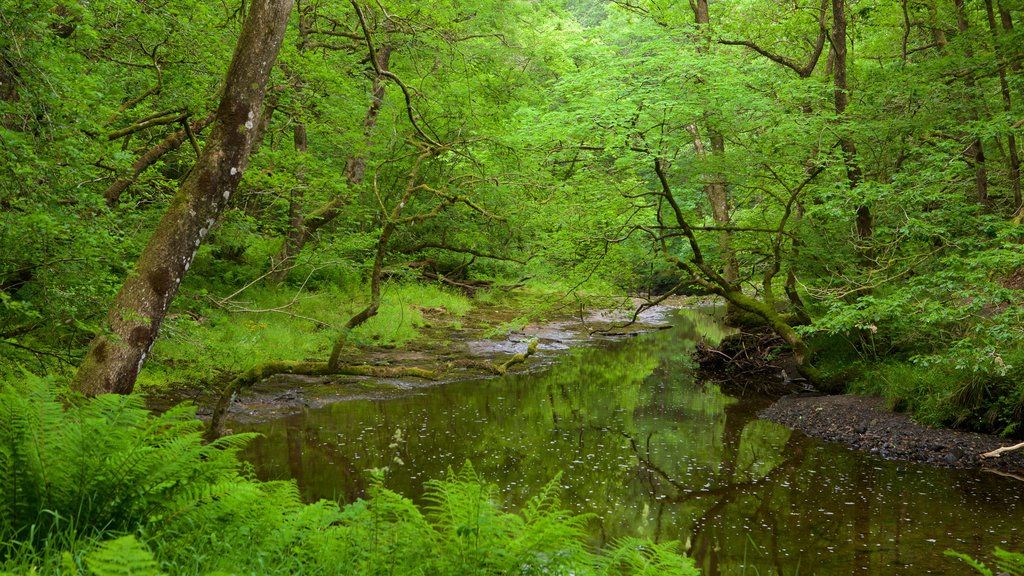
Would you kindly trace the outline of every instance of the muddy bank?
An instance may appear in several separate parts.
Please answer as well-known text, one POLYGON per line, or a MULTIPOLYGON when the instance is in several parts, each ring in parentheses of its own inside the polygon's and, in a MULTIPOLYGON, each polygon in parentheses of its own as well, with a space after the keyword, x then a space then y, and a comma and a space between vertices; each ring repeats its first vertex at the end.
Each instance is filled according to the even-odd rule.
MULTIPOLYGON (((239 395, 228 409, 227 420, 246 423, 270 420, 343 401, 390 398, 419 393, 422 389, 451 382, 495 376, 481 365, 498 364, 517 354, 522 354, 533 339, 538 340, 537 353, 515 367, 515 371, 538 370, 553 362, 567 349, 635 335, 665 328, 673 311, 694 301, 680 299, 644 310, 633 324, 624 326, 632 314, 631 310, 597 310, 575 315, 559 315, 542 322, 516 323, 518 311, 508 308, 477 308, 456 322, 444 309, 420 309, 427 321, 420 338, 401 348, 351 348, 343 358, 343 363, 377 366, 417 367, 436 372, 439 377, 433 380, 412 378, 398 379, 355 376, 305 376, 278 374, 252 386, 239 395)), ((196 400, 200 417, 208 417, 213 403, 211 399, 196 400)))
POLYGON ((994 436, 954 430, 929 428, 913 422, 908 415, 889 411, 881 398, 842 395, 838 396, 791 395, 782 398, 761 413, 761 418, 793 428, 807 435, 872 453, 888 459, 910 461, 945 467, 990 469, 998 473, 1011 474, 1024 480, 1024 451, 1020 450, 1003 454, 998 458, 981 459, 980 454, 1014 443, 994 436))

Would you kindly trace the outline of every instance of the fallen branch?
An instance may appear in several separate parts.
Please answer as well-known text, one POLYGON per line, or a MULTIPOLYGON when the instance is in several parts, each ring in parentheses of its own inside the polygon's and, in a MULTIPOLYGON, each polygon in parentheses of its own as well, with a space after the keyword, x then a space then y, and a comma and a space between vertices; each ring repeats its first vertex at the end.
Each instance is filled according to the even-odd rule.
POLYGON ((1000 457, 1002 453, 1008 452, 1020 449, 1024 449, 1024 442, 1015 445, 1003 447, 979 455, 983 458, 991 458, 1000 457))
POLYGON ((501 375, 505 375, 510 367, 517 364, 524 363, 529 356, 535 354, 538 344, 538 339, 534 338, 529 343, 526 352, 513 355, 511 358, 500 364, 491 364, 491 370, 496 374, 501 375))
POLYGON ((346 375, 355 376, 367 376, 381 378, 415 377, 430 380, 436 380, 438 376, 435 371, 414 367, 394 367, 363 365, 348 365, 331 368, 328 362, 274 361, 254 367, 236 376, 223 390, 211 415, 211 420, 205 435, 209 441, 224 435, 223 418, 230 405, 242 390, 273 376, 280 374, 293 374, 309 376, 346 375))

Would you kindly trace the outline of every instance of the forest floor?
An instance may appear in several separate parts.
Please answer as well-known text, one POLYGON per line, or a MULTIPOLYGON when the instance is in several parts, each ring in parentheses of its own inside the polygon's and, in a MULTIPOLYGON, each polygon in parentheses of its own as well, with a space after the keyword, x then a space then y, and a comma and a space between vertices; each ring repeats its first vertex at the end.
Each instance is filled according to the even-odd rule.
POLYGON ((983 468, 1024 480, 1024 450, 1004 453, 998 458, 982 458, 980 454, 1014 443, 996 436, 958 430, 930 428, 913 422, 908 415, 888 410, 882 398, 846 395, 831 396, 803 394, 795 394, 783 397, 761 413, 761 418, 793 428, 807 435, 872 453, 888 459, 910 461, 945 467, 968 468, 983 468))

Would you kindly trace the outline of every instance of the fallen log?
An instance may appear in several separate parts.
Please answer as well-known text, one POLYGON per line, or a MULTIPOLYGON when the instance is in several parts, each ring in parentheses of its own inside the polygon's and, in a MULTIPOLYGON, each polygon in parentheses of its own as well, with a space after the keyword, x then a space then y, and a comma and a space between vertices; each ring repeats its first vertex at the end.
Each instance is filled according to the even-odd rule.
POLYGON ((1002 453, 1008 452, 1024 448, 1024 442, 1011 446, 1007 446, 996 449, 989 452, 984 453, 980 455, 983 458, 991 458, 1000 457, 1002 453))

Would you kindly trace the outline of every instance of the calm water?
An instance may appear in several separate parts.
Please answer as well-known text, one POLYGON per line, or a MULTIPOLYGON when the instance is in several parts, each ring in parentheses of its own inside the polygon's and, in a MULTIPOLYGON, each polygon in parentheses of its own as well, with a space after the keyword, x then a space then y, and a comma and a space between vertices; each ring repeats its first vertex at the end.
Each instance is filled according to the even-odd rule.
POLYGON ((367 468, 389 467, 388 487, 417 499, 425 482, 470 459, 482 477, 500 486, 508 504, 520 504, 561 471, 564 503, 576 511, 597 513, 591 532, 598 543, 625 535, 642 534, 660 541, 677 539, 707 574, 838 574, 974 574, 969 568, 941 554, 948 547, 987 559, 993 546, 1024 550, 1024 483, 989 473, 954 471, 890 462, 805 438, 789 429, 755 419, 763 402, 726 396, 714 385, 695 383, 688 358, 695 337, 715 328, 691 313, 682 313, 676 329, 620 342, 565 352, 551 368, 534 374, 448 384, 395 399, 344 402, 278 421, 236 428, 264 433, 245 454, 263 479, 295 478, 307 498, 336 498, 348 502, 365 494, 367 468))

